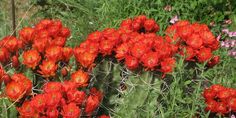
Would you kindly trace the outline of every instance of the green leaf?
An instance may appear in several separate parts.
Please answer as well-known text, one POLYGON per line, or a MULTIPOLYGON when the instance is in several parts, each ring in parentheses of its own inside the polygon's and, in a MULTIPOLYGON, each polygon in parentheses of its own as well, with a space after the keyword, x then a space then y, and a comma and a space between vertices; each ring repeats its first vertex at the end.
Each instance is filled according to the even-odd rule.
POLYGON ((186 81, 184 83, 185 86, 191 84, 193 82, 190 80, 186 81))
POLYGON ((17 118, 18 111, 17 111, 15 106, 11 101, 10 103, 9 99, 5 98, 0 98, 0 107, 1 105, 0 110, 0 117, 3 118, 17 118))

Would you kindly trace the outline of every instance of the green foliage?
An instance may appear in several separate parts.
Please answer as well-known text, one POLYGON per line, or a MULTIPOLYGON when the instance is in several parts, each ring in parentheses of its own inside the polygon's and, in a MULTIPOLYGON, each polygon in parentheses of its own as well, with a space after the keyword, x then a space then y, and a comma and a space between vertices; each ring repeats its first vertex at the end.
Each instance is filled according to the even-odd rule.
POLYGON ((18 113, 13 103, 11 102, 6 98, 0 98, 0 107, 1 105, 0 110, 0 117, 3 118, 16 118, 17 117, 17 113, 18 113))

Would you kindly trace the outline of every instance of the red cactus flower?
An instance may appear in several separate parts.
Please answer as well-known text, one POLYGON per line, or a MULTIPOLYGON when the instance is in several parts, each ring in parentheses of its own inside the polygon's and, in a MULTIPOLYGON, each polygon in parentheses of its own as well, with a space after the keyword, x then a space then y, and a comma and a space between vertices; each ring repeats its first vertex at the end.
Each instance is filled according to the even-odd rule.
POLYGON ((99 105, 102 98, 102 93, 96 89, 94 88, 93 87, 90 91, 90 94, 88 98, 87 99, 85 106, 85 111, 87 114, 91 114, 94 110, 96 110, 99 105))
POLYGON ((203 40, 203 43, 206 45, 212 44, 215 40, 215 36, 213 35, 211 31, 203 31, 199 33, 201 34, 200 35, 203 40))
POLYGON ((18 112, 20 113, 20 117, 23 118, 38 118, 39 117, 39 113, 34 109, 31 102, 29 101, 24 101, 23 105, 21 107, 17 108, 18 112))
POLYGON ((70 37, 71 33, 69 28, 65 27, 61 28, 61 29, 59 33, 59 37, 60 36, 67 38, 70 37))
POLYGON ((21 40, 24 40, 22 41, 26 44, 28 44, 33 42, 33 39, 34 29, 29 27, 26 27, 22 29, 19 31, 19 36, 21 40))
POLYGON ((34 69, 39 63, 41 59, 41 57, 39 53, 40 52, 38 52, 35 50, 27 50, 29 51, 25 51, 23 54, 23 64, 24 64, 29 68, 33 68, 34 69))
POLYGON ((113 50, 114 45, 115 45, 114 41, 110 40, 104 40, 100 42, 100 47, 99 48, 101 53, 105 56, 106 55, 110 55, 113 50))
POLYGON ((163 72, 164 73, 162 77, 164 77, 166 73, 168 73, 172 72, 174 67, 175 67, 175 62, 176 62, 174 58, 168 58, 164 60, 161 62, 161 72, 163 72))
POLYGON ((231 97, 231 91, 228 91, 230 90, 226 88, 222 90, 217 93, 216 95, 219 99, 224 100, 225 100, 231 97))
POLYGON ((133 21, 132 24, 133 31, 139 31, 142 27, 142 26, 141 22, 133 21))
POLYGON ((231 94, 231 97, 236 97, 236 89, 230 88, 228 88, 231 94))
POLYGON ((133 70, 137 69, 139 65, 139 62, 137 58, 132 56, 127 55, 126 57, 125 55, 125 64, 128 69, 133 70))
POLYGON ((48 118, 58 118, 59 114, 59 111, 55 108, 49 108, 46 110, 46 114, 48 118))
POLYGON ((190 23, 190 22, 186 20, 181 20, 176 23, 174 24, 179 27, 187 25, 191 24, 190 23))
POLYGON ((71 90, 75 90, 77 87, 76 83, 69 81, 64 81, 62 85, 63 91, 66 92, 67 92, 71 90))
POLYGON ((136 57, 137 58, 141 58, 143 54, 145 54, 149 49, 150 48, 146 45, 142 43, 135 43, 134 46, 131 47, 130 51, 132 56, 136 57))
POLYGON ((157 52, 153 52, 151 51, 143 55, 143 57, 141 59, 142 62, 144 67, 145 67, 152 70, 158 65, 159 61, 159 54, 157 52))
POLYGON ((196 33, 200 33, 202 31, 201 24, 200 24, 196 22, 192 24, 192 26, 195 34, 196 33))
POLYGON ((94 32, 89 34, 87 38, 87 40, 90 40, 92 42, 99 42, 103 37, 103 36, 102 32, 96 31, 94 32))
POLYGON ((163 45, 159 45, 159 47, 154 46, 156 47, 154 47, 156 52, 157 52, 160 58, 160 59, 164 59, 168 57, 169 57, 173 56, 170 54, 172 54, 172 50, 171 45, 165 44, 161 44, 163 45))
POLYGON ((87 68, 91 68, 94 64, 93 64, 95 60, 95 59, 97 56, 97 54, 87 52, 81 53, 77 53, 75 52, 74 54, 76 58, 76 61, 80 63, 83 67, 87 68))
POLYGON ((195 49, 198 49, 202 46, 203 42, 202 38, 198 35, 197 34, 193 34, 187 39, 187 43, 186 41, 187 45, 188 45, 195 49))
POLYGON ((12 65, 14 68, 18 68, 20 64, 18 57, 19 56, 14 55, 12 58, 12 65))
POLYGON ((225 89, 225 87, 219 84, 215 84, 211 86, 210 89, 211 89, 215 92, 217 92, 221 91, 225 89))
POLYGON ((160 30, 160 28, 158 24, 155 24, 153 28, 153 32, 155 33, 160 30))
POLYGON ((63 60, 66 62, 68 62, 71 57, 73 54, 73 49, 69 47, 63 47, 62 50, 63 60))
POLYGON ((219 63, 220 61, 220 56, 214 56, 209 62, 208 60, 207 66, 211 68, 212 67, 219 63))
POLYGON ((62 54, 62 47, 56 46, 50 46, 52 47, 48 47, 45 52, 45 55, 47 59, 52 60, 56 62, 60 60, 61 60, 63 55, 62 54))
POLYGON ((18 39, 17 42, 18 49, 22 49, 24 46, 23 40, 18 39))
POLYGON ((212 55, 211 49, 209 48, 204 48, 200 49, 197 55, 198 62, 204 62, 210 59, 211 59, 212 55))
POLYGON ((213 100, 215 98, 216 94, 216 92, 209 88, 207 89, 205 89, 203 93, 203 97, 207 100, 205 101, 213 100))
POLYGON ((217 112, 221 114, 225 114, 229 112, 229 110, 226 104, 222 102, 220 102, 216 108, 217 112))
POLYGON ((11 82, 11 79, 9 74, 6 74, 2 76, 0 80, 0 84, 2 82, 4 82, 5 86, 6 85, 11 82))
POLYGON ((52 25, 53 23, 53 21, 49 19, 44 19, 40 21, 36 26, 36 29, 38 24, 39 24, 43 26, 43 28, 46 28, 52 25))
MULTIPOLYGON (((87 41, 86 41, 82 43, 82 45, 79 45, 82 47, 86 49, 86 51, 88 51, 90 53, 98 53, 99 51, 99 43, 87 41), (83 45, 84 43, 86 45, 83 45)), ((104 49, 101 48, 101 52, 103 50, 104 51, 108 50, 106 48, 106 46, 103 47, 104 49)), ((101 45, 103 45, 102 43, 101 45)))
POLYGON ((34 38, 33 42, 34 41, 41 38, 46 38, 50 37, 50 35, 48 31, 46 30, 39 30, 39 32, 38 30, 36 34, 35 32, 34 38))
POLYGON ((79 107, 76 106, 76 103, 72 103, 74 102, 67 104, 69 105, 64 105, 62 109, 62 116, 65 118, 78 118, 80 115, 81 109, 80 111, 79 107))
POLYGON ((144 26, 144 27, 147 32, 151 32, 153 30, 156 23, 154 19, 147 19, 146 21, 145 19, 144 26))
POLYGON ((6 86, 11 80, 9 75, 5 72, 4 68, 0 65, 0 88, 3 81, 6 86))
POLYGON ((9 52, 6 48, 2 47, 0 47, 0 61, 1 63, 5 63, 9 61, 10 57, 10 53, 9 52))
POLYGON ((214 112, 218 111, 216 110, 219 105, 216 101, 212 100, 211 100, 207 102, 207 105, 205 109, 206 111, 210 111, 214 113, 214 112))
POLYGON ((64 45, 65 47, 66 42, 66 38, 64 37, 60 37, 58 36, 54 38, 50 43, 50 45, 63 47, 64 45))
POLYGON ((46 105, 47 97, 46 99, 44 94, 39 94, 37 95, 31 99, 32 106, 39 112, 44 112, 46 105))
POLYGON ((138 17, 137 15, 134 19, 134 21, 138 21, 142 23, 143 24, 147 19, 148 18, 144 15, 139 15, 138 17))
POLYGON ((94 87, 90 89, 90 95, 98 97, 98 98, 101 102, 103 95, 103 93, 94 87))
POLYGON ((77 87, 84 87, 88 85, 89 77, 88 73, 83 71, 84 70, 79 70, 71 74, 71 80, 69 80, 77 84, 77 87))
POLYGON ((193 33, 193 29, 192 25, 184 25, 186 26, 178 27, 177 32, 180 37, 185 40, 186 39, 192 35, 193 33))
POLYGON ((112 34, 116 32, 116 29, 112 28, 107 28, 102 31, 104 37, 108 37, 112 34))
POLYGON ((7 48, 9 52, 16 52, 18 49, 18 43, 16 37, 12 36, 7 36, 2 39, 3 43, 3 46, 7 48))
POLYGON ((61 99, 62 99, 62 95, 61 92, 53 92, 49 93, 46 93, 44 94, 46 99, 46 103, 47 109, 48 107, 51 108, 55 108, 60 105, 61 99))
POLYGON ((193 56, 194 58, 196 54, 194 50, 194 49, 188 46, 187 47, 183 47, 180 53, 181 55, 185 57, 185 60, 189 61, 193 61, 193 56))
POLYGON ((60 92, 62 91, 62 84, 59 82, 49 82, 45 84, 43 88, 43 91, 46 93, 60 92))
POLYGON ((131 30, 132 30, 132 22, 134 22, 130 19, 126 19, 122 21, 120 25, 120 29, 131 30))
POLYGON ((50 77, 55 76, 55 73, 57 69, 57 66, 54 61, 50 60, 45 60, 41 63, 43 64, 38 66, 40 67, 38 68, 42 69, 37 71, 42 75, 42 76, 46 78, 50 77))
MULTIPOLYGON (((117 31, 115 31, 115 32, 109 35, 105 36, 105 39, 111 41, 113 41, 114 46, 115 45, 119 43, 120 42, 120 38, 121 34, 117 31)), ((103 39, 103 41, 104 41, 104 40, 103 39)), ((100 43, 101 43, 101 42, 100 41, 100 43)))
POLYGON ((214 51, 218 49, 220 45, 220 42, 215 39, 213 43, 209 45, 206 46, 210 48, 211 48, 212 51, 214 51))
POLYGON ((228 102, 228 104, 229 108, 233 111, 236 111, 236 98, 230 98, 228 102))
POLYGON ((26 76, 21 73, 16 73, 12 75, 11 78, 13 80, 16 82, 20 83, 20 85, 21 83, 24 88, 26 92, 26 94, 30 94, 32 90, 32 85, 33 87, 32 81, 26 77, 26 76))
POLYGON ((73 89, 75 90, 71 90, 66 93, 68 101, 69 102, 73 102, 77 104, 78 105, 82 105, 83 101, 85 100, 86 94, 84 91, 80 91, 73 89))
POLYGON ((119 60, 120 60, 124 59, 126 55, 129 51, 129 45, 126 43, 125 43, 121 44, 121 45, 117 47, 115 51, 116 51, 116 56, 115 57, 119 60))
POLYGON ((50 26, 47 28, 47 30, 50 36, 55 37, 59 34, 62 27, 61 25, 56 25, 54 24, 50 26))
POLYGON ((130 36, 129 33, 121 33, 120 38, 121 42, 120 40, 121 43, 125 43, 129 41, 130 40, 130 36))
POLYGON ((25 94, 25 90, 24 86, 21 86, 23 85, 18 82, 12 81, 9 83, 8 83, 5 89, 6 94, 9 99, 13 101, 17 101, 22 98, 25 94))
POLYGON ((44 37, 46 38, 39 38, 36 40, 34 40, 34 42, 32 46, 33 48, 34 49, 41 53, 44 53, 46 48, 49 44, 49 41, 52 39, 48 37, 44 37))

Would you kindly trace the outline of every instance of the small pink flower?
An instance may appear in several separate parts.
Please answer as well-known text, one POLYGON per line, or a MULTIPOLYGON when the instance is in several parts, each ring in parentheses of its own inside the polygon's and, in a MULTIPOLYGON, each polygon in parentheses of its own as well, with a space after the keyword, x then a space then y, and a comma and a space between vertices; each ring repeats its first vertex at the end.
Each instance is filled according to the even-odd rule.
POLYGON ((230 19, 226 20, 223 22, 226 24, 231 24, 232 22, 232 20, 230 19))
POLYGON ((230 32, 228 33, 229 37, 236 37, 236 32, 230 32))
POLYGON ((223 29, 222 32, 228 34, 229 33, 229 29, 223 29))
POLYGON ((179 21, 179 19, 177 15, 176 15, 173 17, 172 18, 170 21, 170 23, 174 24, 175 23, 178 21, 179 21))
POLYGON ((216 39, 217 39, 218 42, 221 38, 221 34, 219 34, 216 39))

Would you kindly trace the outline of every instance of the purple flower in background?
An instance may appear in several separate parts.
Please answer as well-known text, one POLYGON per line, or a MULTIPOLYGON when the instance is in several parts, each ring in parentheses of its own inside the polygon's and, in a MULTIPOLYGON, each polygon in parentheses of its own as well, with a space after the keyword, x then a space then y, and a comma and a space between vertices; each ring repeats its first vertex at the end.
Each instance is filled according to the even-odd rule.
POLYGON ((235 115, 231 115, 231 117, 229 118, 236 118, 235 115))
POLYGON ((233 57, 236 58, 236 50, 235 49, 231 49, 230 51, 229 49, 228 55, 233 57))
POLYGON ((223 29, 222 32, 228 34, 229 33, 229 29, 223 29))
POLYGON ((236 37, 236 32, 230 32, 228 33, 229 37, 236 37))
POLYGON ((230 37, 236 37, 236 31, 234 32, 230 32, 229 29, 223 29, 222 32, 226 34, 230 37))
POLYGON ((170 21, 170 23, 174 24, 175 23, 178 21, 179 21, 178 16, 176 15, 173 17, 172 18, 170 21))
POLYGON ((221 42, 221 47, 229 48, 236 47, 236 40, 231 40, 227 39, 227 40, 221 42))

